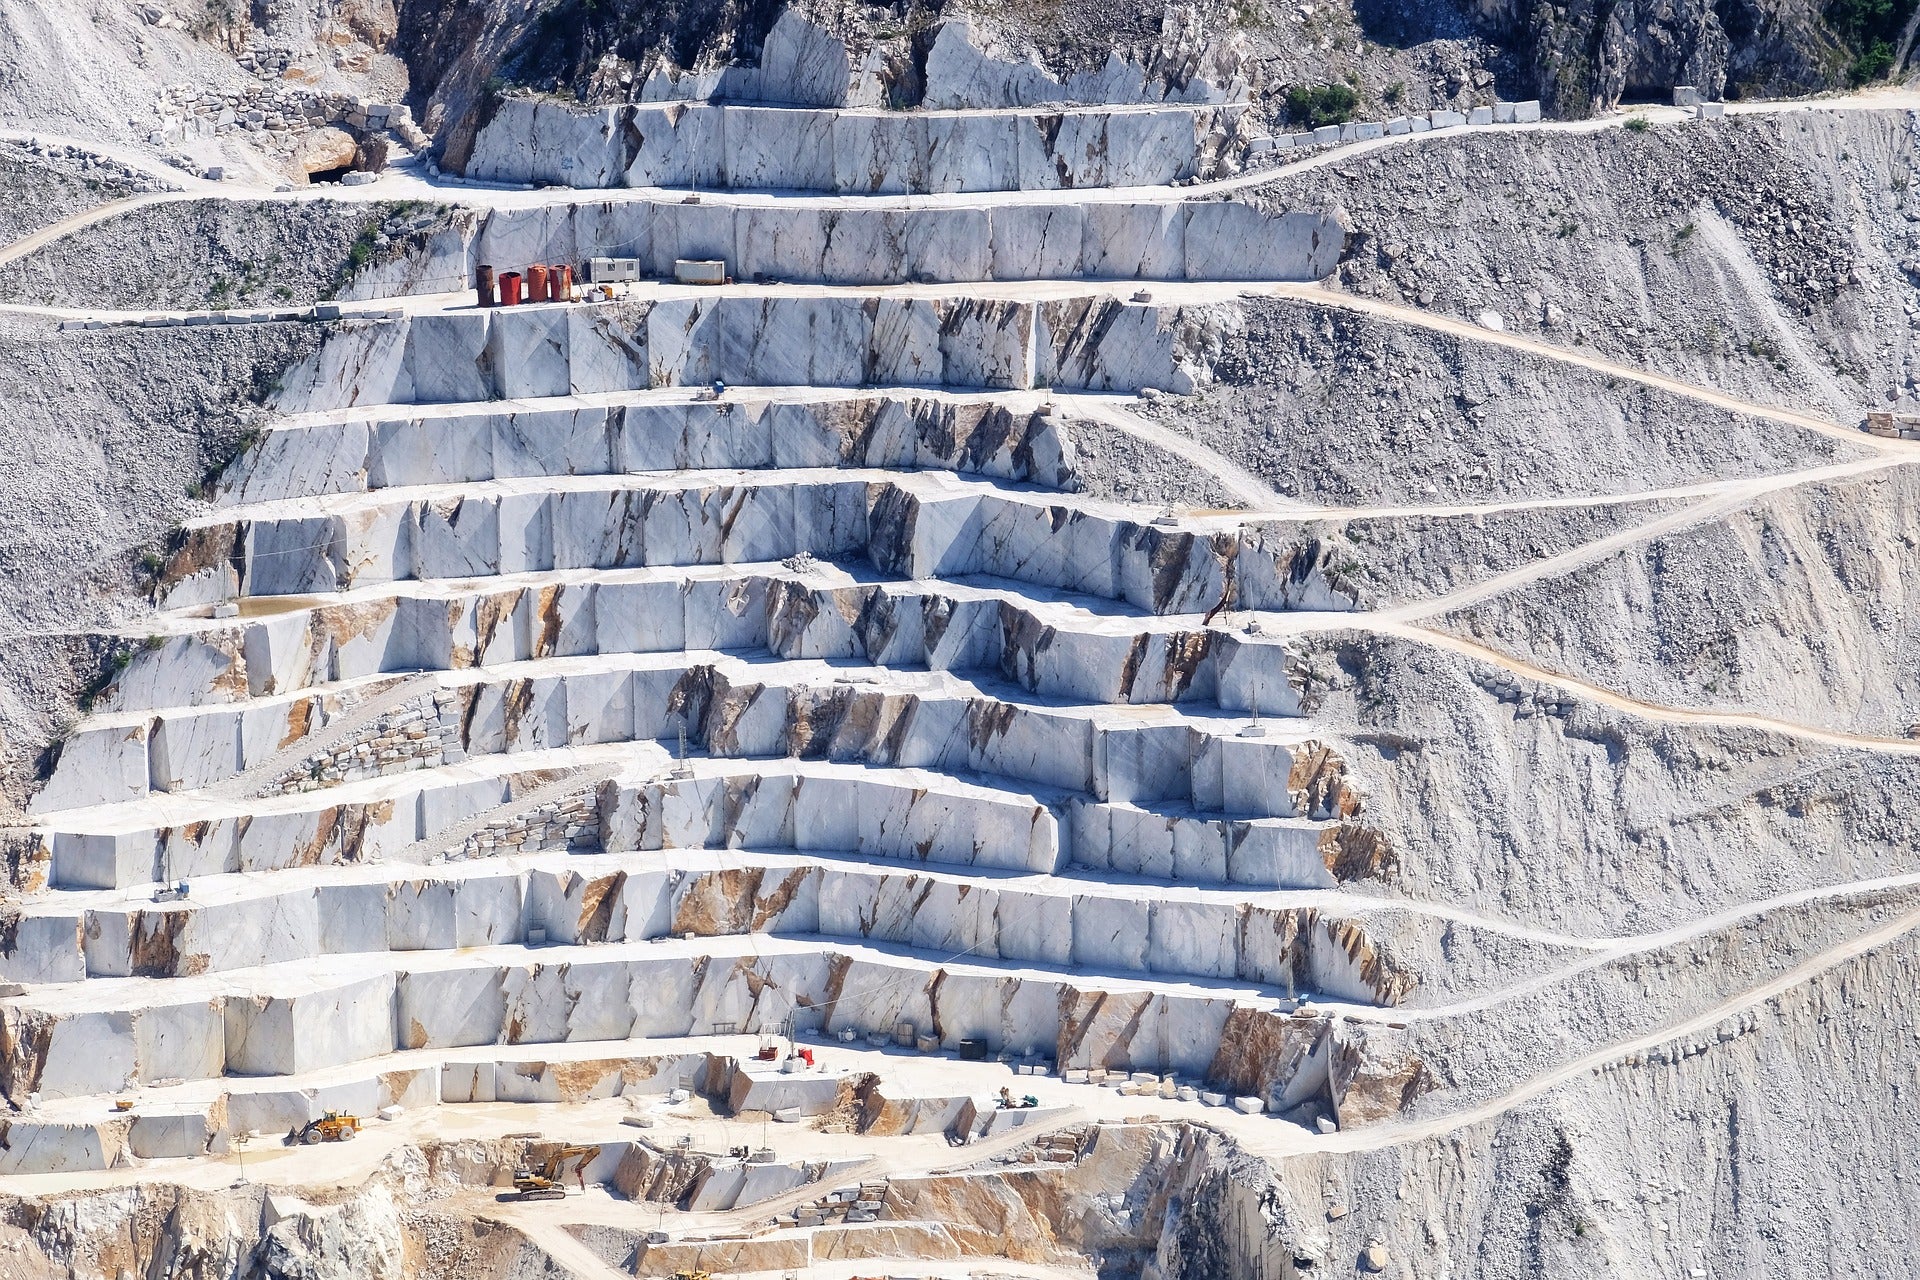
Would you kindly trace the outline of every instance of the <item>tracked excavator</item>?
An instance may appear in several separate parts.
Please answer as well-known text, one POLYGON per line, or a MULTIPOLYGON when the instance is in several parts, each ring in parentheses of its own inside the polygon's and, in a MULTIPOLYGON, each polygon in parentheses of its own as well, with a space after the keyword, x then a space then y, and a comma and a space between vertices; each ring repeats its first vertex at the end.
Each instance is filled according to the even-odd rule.
POLYGON ((514 1172, 513 1183, 516 1198, 524 1200, 565 1198, 564 1178, 565 1172, 571 1165, 580 1188, 584 1192, 584 1168, 600 1154, 601 1148, 596 1146, 565 1146, 554 1152, 536 1169, 524 1165, 514 1172))

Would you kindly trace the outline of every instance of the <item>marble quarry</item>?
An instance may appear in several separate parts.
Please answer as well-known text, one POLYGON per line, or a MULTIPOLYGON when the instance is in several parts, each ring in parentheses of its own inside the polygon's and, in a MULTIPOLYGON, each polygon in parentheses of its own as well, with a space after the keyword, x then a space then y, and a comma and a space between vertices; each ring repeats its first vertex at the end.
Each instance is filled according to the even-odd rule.
MULTIPOLYGON (((0 1172, 59 1172, 218 1153, 241 1135, 299 1127, 323 1111, 641 1098, 688 1089, 724 1112, 849 1116, 876 1132, 991 1137, 1056 1113, 1006 1114, 956 1091, 905 1092, 864 1073, 783 1071, 753 1061, 739 1038, 784 1033, 926 1054, 980 1051, 1041 1069, 1286 1112, 1305 1104, 1371 1118, 1420 1071, 1380 1022, 1337 1018, 1321 1005, 1387 1009, 1415 992, 1402 949, 1442 946, 1432 920, 1385 919, 1343 888, 1392 864, 1341 742, 1313 726, 1296 654, 1248 616, 1357 605, 1304 522, 1131 507, 1080 492, 1076 416, 1053 393, 1191 389, 1236 318, 1231 305, 1120 295, 1085 280, 1320 279, 1335 267, 1345 236, 1333 219, 1211 199, 909 207, 797 199, 692 204, 586 198, 495 210, 453 253, 503 261, 631 254, 657 275, 689 253, 726 257, 737 283, 711 291, 662 285, 613 302, 482 309, 432 300, 379 318, 330 320, 324 346, 285 377, 275 417, 173 539, 154 588, 160 616, 67 739, 33 813, 23 866, 44 888, 10 910, 0 948, 0 1090, 20 1109, 0 1149, 0 1172), (138 1116, 113 1115, 104 1100, 139 1088, 138 1116), (1018 297, 997 282, 1062 281, 1018 297)), ((1004 191, 1151 184, 1214 171, 1240 142, 1241 111, 1196 81, 1194 101, 1160 103, 1131 63, 1051 88, 942 31, 927 95, 985 94, 969 109, 868 112, 808 30, 783 20, 760 68, 811 106, 764 104, 768 80, 727 82, 728 102, 641 102, 595 114, 508 101, 479 136, 468 171, 595 185, 782 187, 846 193, 1004 191)), ((636 1140, 604 1153, 593 1173, 635 1195, 731 1211, 831 1175, 803 1162, 694 1161, 636 1140)))

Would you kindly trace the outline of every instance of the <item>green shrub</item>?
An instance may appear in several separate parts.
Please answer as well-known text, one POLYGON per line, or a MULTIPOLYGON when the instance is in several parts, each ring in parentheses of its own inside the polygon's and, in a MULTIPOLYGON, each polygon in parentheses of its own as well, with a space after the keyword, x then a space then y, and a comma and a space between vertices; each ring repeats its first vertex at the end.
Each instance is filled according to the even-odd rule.
POLYGON ((1894 45, 1915 8, 1916 0, 1829 0, 1824 9, 1826 20, 1855 56, 1846 73, 1853 88, 1884 78, 1893 69, 1894 45))
POLYGON ((1650 121, 1645 117, 1636 115, 1625 121, 1624 127, 1633 133, 1645 133, 1650 127, 1650 121))
POLYGON ((1298 85, 1289 89, 1286 102, 1288 115, 1293 122, 1311 127, 1342 124, 1352 120, 1359 106, 1359 95, 1351 85, 1336 83, 1317 86, 1298 85))
POLYGON ((1858 88, 1870 82, 1884 78, 1892 68, 1895 53, 1892 47, 1886 40, 1875 40, 1854 60, 1849 69, 1848 77, 1851 87, 1858 88))

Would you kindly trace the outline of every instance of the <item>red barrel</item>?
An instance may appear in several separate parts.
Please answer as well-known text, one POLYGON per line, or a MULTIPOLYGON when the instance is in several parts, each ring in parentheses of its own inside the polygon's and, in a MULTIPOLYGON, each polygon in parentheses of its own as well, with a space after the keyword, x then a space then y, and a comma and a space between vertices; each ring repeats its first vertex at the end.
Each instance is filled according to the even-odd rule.
POLYGON ((556 264, 550 268, 550 284, 551 296, 554 301, 566 302, 571 300, 573 287, 573 268, 566 264, 556 264))
POLYGON ((516 272, 505 272, 499 278, 500 305, 505 306, 519 305, 521 299, 522 276, 516 272))
POLYGON ((491 307, 495 305, 495 285, 494 270, 491 265, 482 264, 476 267, 475 285, 479 307, 491 307))
POLYGON ((528 302, 544 302, 548 300, 548 270, 543 264, 533 264, 526 269, 526 287, 528 302))

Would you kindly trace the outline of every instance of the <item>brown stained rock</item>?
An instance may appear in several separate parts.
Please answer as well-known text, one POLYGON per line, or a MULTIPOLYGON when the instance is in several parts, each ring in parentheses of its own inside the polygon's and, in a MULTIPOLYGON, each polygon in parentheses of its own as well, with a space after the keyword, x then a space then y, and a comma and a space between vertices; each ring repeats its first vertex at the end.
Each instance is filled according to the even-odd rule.
POLYGON ((56 1020, 43 1012, 10 1008, 0 1018, 0 1090, 17 1105, 24 1103, 30 1094, 38 1091, 50 1049, 56 1020))
MULTIPOLYGON (((1055 629, 1044 624, 1028 610, 1022 609, 1009 602, 1001 602, 998 611, 1001 634, 1000 671, 1004 677, 1031 691, 1038 689, 1039 679, 1036 660, 1052 646, 1056 637, 1055 629)), ((1123 676, 1123 684, 1130 684, 1131 676, 1123 676)))
POLYGON ((186 911, 141 911, 132 914, 129 947, 131 972, 138 977, 159 977, 188 976, 206 972, 209 966, 208 957, 203 954, 183 956, 179 949, 179 936, 191 919, 186 911))
POLYGON ((1367 879, 1385 880, 1398 869, 1398 855, 1383 834, 1375 829, 1348 822, 1324 830, 1319 839, 1319 848, 1324 864, 1337 881, 1346 882, 1367 879))
POLYGON ((721 1240, 701 1242, 674 1242, 657 1245, 640 1245, 637 1251, 637 1274, 645 1276, 670 1277, 681 1271, 723 1276, 747 1273, 800 1271, 808 1268, 814 1257, 813 1236, 777 1237, 755 1240, 721 1240))
POLYGON ((341 834, 339 860, 343 863, 360 863, 363 859, 365 838, 368 831, 382 826, 391 820, 395 804, 395 800, 390 799, 369 805, 348 805, 339 809, 341 834))
POLYGON ((1323 743, 1309 741, 1295 751, 1288 779, 1289 795, 1296 812, 1317 820, 1352 817, 1361 810, 1361 798, 1351 783, 1345 761, 1333 748, 1323 743))
POLYGON ((788 752, 803 759, 858 760, 883 765, 896 761, 918 707, 917 697, 836 686, 827 688, 804 688, 791 691, 784 734, 788 752))
POLYGON ((288 707, 286 729, 277 746, 277 750, 284 750, 308 736, 312 730, 317 703, 313 697, 295 699, 288 707))
POLYGON ((766 869, 759 867, 736 867, 704 872, 690 878, 677 904, 669 931, 675 935, 693 934, 702 938, 745 933, 755 918, 754 906, 766 869))
POLYGON ((52 856, 51 839, 43 833, 10 829, 0 829, 0 859, 4 859, 8 884, 22 892, 36 892, 45 888, 49 880, 52 856))
POLYGON ((574 1103, 588 1101, 608 1079, 621 1075, 623 1064, 621 1059, 552 1062, 544 1065, 540 1075, 549 1075, 555 1080, 561 1102, 574 1103))
POLYGON ((611 1185, 629 1200, 673 1204, 681 1202, 708 1164, 707 1158, 677 1151, 665 1151, 642 1139, 632 1142, 610 1179, 611 1185))
POLYGON ((822 1011, 822 1026, 831 1027, 837 1008, 837 1002, 842 992, 852 961, 850 957, 836 952, 827 958, 827 980, 823 987, 824 997, 814 1006, 822 1011))
POLYGON ((334 605, 314 611, 317 629, 337 649, 376 633, 385 626, 397 611, 399 602, 396 597, 344 605, 334 605))
POLYGON ((1206 1077, 1218 1088, 1240 1096, 1265 1096, 1274 1085, 1283 1087, 1321 1051, 1329 1032, 1329 1022, 1318 1018, 1297 1018, 1258 1009, 1237 1007, 1229 1015, 1206 1077))
POLYGON ((804 584, 787 579, 775 579, 767 585, 766 613, 768 621, 768 646, 773 652, 784 654, 792 652, 820 614, 820 598, 816 592, 804 584))
MULTIPOLYGON (((223 631, 205 635, 204 644, 227 658, 227 664, 209 684, 209 694, 218 696, 216 700, 244 700, 252 695, 248 671, 243 654, 243 633, 239 631, 223 631)), ((272 694, 273 678, 269 675, 263 693, 272 694)))
POLYGON ((1370 936, 1358 922, 1350 919, 1327 919, 1320 924, 1329 944, 1346 956, 1363 983, 1373 991, 1378 1002, 1387 1006, 1398 1005, 1418 986, 1418 973, 1402 965, 1378 947, 1370 936))
POLYGON ((712 737, 707 723, 714 704, 731 686, 712 664, 697 664, 687 668, 669 692, 666 702, 667 714, 679 714, 687 726, 689 737, 712 744, 712 737))
MULTIPOLYGON (((399 1070, 380 1073, 379 1078, 380 1095, 384 1105, 391 1105, 398 1102, 412 1086, 419 1072, 411 1070, 399 1070)), ((225 1095, 221 1095, 221 1106, 225 1101, 225 1095)), ((438 1069, 429 1067, 424 1070, 434 1071, 438 1069)))
POLYGON ((474 603, 473 616, 476 636, 474 650, 477 662, 484 662, 490 659, 489 651, 502 623, 511 620, 523 593, 520 589, 482 596, 474 603))
MULTIPOLYGON (((824 1132, 847 1133, 861 1132, 863 1126, 867 1097, 879 1085, 878 1077, 870 1073, 853 1073, 839 1081, 834 1101, 829 1108, 816 1119, 814 1128, 824 1132)), ((739 1076, 740 1087, 744 1087, 746 1077, 739 1076)))
POLYGON ((1214 637, 1210 630, 1171 633, 1164 638, 1165 652, 1161 686, 1156 696, 1148 697, 1148 701, 1178 701, 1186 695, 1200 669, 1212 652, 1214 637))
MULTIPOLYGON (((941 996, 948 974, 944 968, 935 971, 925 988, 929 1011, 929 1025, 925 1032, 943 1043, 947 1035, 947 1029, 941 1008, 941 996)), ((916 913, 933 886, 930 882, 926 891, 922 892, 915 904, 916 913)), ((1002 987, 1002 998, 1004 1003, 1008 989, 1013 985, 1008 984, 1002 987)))
POLYGON ((1329 1082, 1336 1118, 1342 1128, 1378 1122, 1404 1113, 1419 1096, 1435 1086, 1423 1060, 1396 1052, 1377 1042, 1378 1032, 1348 1031, 1332 1045, 1329 1061, 1329 1082))
POLYGON ((862 1133, 885 1136, 896 1136, 904 1133, 912 1122, 919 1099, 888 1099, 879 1090, 879 1076, 870 1074, 864 1077, 866 1083, 856 1091, 859 1110, 857 1130, 862 1133))
POLYGON ((198 527, 185 531, 180 545, 170 553, 160 575, 159 585, 164 586, 179 582, 223 563, 241 564, 244 547, 241 525, 230 523, 198 527))
POLYGON ((318 812, 314 834, 307 841, 296 848, 290 866, 309 866, 320 865, 327 848, 333 842, 340 818, 340 809, 330 808, 318 812))
POLYGON ((553 655, 556 651, 562 625, 560 603, 566 589, 564 583, 538 589, 535 605, 536 617, 540 625, 533 639, 533 651, 529 656, 535 658, 543 658, 553 655))
POLYGON ((350 168, 355 164, 359 148, 352 135, 342 128, 330 125, 308 131, 295 151, 294 162, 301 172, 309 175, 350 168))
POLYGON ((506 682, 503 693, 503 737, 505 742, 512 744, 518 740, 520 723, 532 704, 534 685, 532 679, 517 679, 506 682))
MULTIPOLYGON (((580 886, 580 905, 576 936, 580 943, 609 941, 608 933, 613 910, 627 881, 627 872, 617 872, 612 874, 586 880, 580 886)), ((575 873, 576 884, 582 879, 575 873)))
POLYGON ((721 679, 716 681, 714 696, 707 706, 705 715, 695 723, 697 739, 706 743, 710 751, 722 754, 737 754, 741 749, 738 735, 741 722, 765 692, 764 685, 757 683, 734 686, 721 679))
POLYGON ((213 826, 211 821, 203 820, 186 824, 179 828, 171 830, 163 829, 158 836, 158 840, 163 842, 172 837, 176 837, 197 850, 204 842, 213 826))
POLYGON ((840 1261, 874 1258, 909 1258, 935 1260, 957 1259, 964 1256, 960 1247, 944 1225, 938 1222, 924 1223, 878 1222, 821 1228, 813 1233, 813 1258, 817 1260, 840 1261))
POLYGON ((1131 1185, 1133 1179, 1124 1175, 1107 1187, 1074 1189, 1061 1166, 1029 1166, 1018 1172, 991 1171, 967 1176, 938 1176, 892 1179, 885 1202, 889 1218, 945 1223, 953 1239, 969 1256, 1004 1257, 1035 1266, 1078 1262, 1077 1249, 1084 1227, 1085 1194, 1131 1185))
POLYGON ((752 931, 757 932, 773 927, 791 905, 794 898, 812 873, 809 868, 792 868, 770 887, 763 882, 761 891, 754 904, 753 916, 750 927, 752 931))

